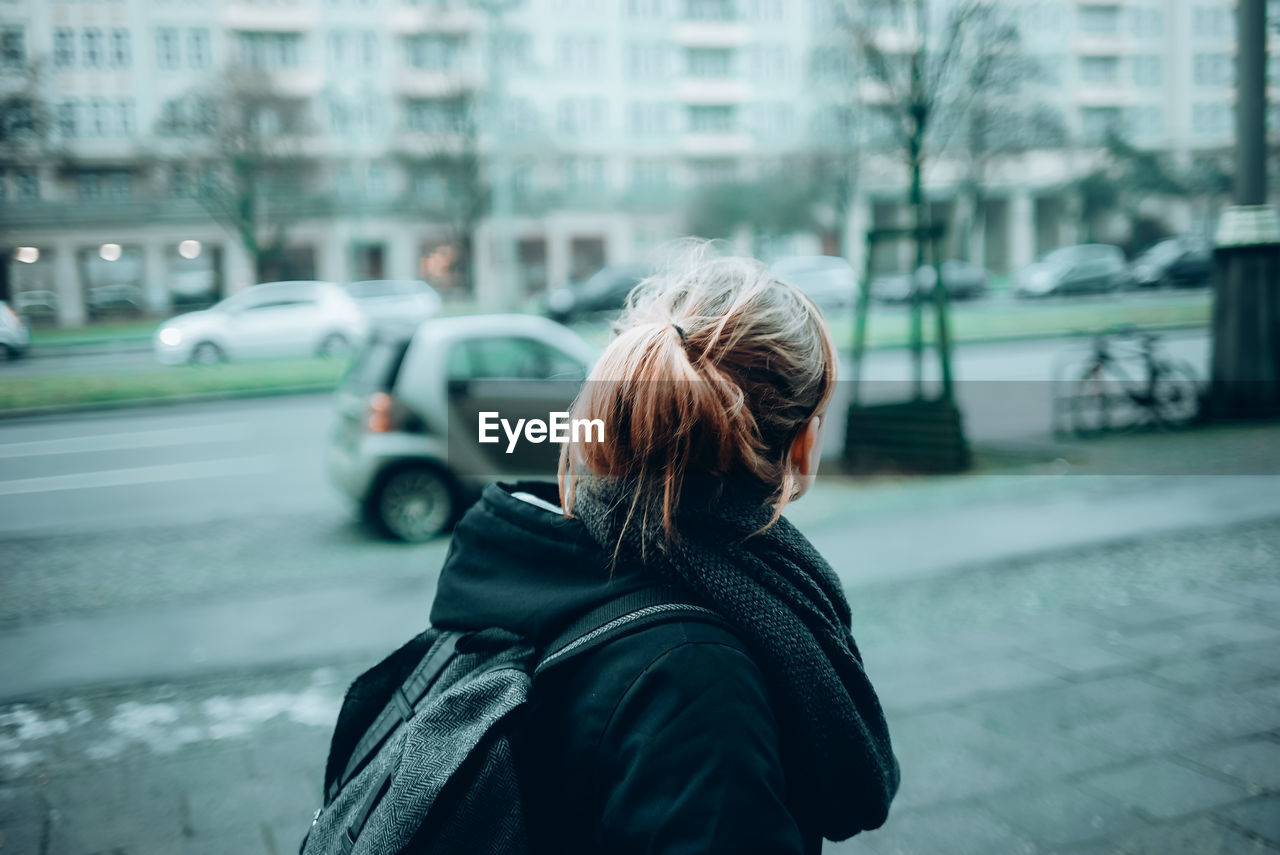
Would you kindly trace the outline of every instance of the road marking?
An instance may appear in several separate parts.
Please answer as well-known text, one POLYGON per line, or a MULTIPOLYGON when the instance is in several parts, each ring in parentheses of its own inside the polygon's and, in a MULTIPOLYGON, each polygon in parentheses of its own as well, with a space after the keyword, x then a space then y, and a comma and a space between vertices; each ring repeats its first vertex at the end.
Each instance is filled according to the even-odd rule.
POLYGON ((161 465, 12 480, 0 482, 0 495, 13 495, 82 489, 125 486, 178 481, 203 478, 260 474, 272 471, 275 467, 275 457, 268 455, 259 455, 188 463, 161 465))
POLYGON ((251 432, 246 422, 225 424, 125 432, 45 440, 40 440, 0 444, 0 458, 11 458, 72 453, 106 451, 206 443, 240 441, 250 438, 251 432))

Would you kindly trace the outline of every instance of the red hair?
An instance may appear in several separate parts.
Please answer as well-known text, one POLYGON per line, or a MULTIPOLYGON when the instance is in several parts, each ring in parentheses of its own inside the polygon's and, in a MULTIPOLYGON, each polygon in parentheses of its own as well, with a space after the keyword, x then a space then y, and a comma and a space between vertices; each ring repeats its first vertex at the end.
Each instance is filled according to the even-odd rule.
POLYGON ((837 357, 830 331, 819 309, 801 290, 773 276, 761 263, 745 258, 707 258, 704 244, 673 270, 648 278, 631 294, 616 327, 617 335, 605 351, 574 404, 572 417, 604 420, 604 442, 568 442, 562 450, 559 468, 560 495, 566 514, 572 513, 577 478, 583 474, 622 479, 634 489, 625 526, 638 511, 645 526, 660 516, 666 540, 678 538, 677 513, 686 479, 698 473, 725 476, 746 474, 771 487, 775 522, 800 485, 789 452, 799 432, 826 407, 834 390, 837 357))

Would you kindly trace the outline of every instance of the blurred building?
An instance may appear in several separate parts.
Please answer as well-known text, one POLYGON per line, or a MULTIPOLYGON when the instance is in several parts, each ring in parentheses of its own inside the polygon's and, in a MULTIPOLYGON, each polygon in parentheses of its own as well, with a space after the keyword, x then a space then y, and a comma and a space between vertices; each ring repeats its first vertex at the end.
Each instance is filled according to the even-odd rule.
MULTIPOLYGON (((828 0, 524 0, 495 15, 459 0, 0 0, 0 79, 7 100, 0 225, 7 262, 6 295, 33 314, 43 311, 64 325, 135 309, 155 313, 204 304, 267 277, 351 279, 420 276, 449 287, 468 192, 485 205, 491 189, 442 170, 441 152, 474 152, 481 174, 508 174, 510 183, 474 231, 474 285, 482 302, 528 294, 589 274, 602 264, 628 262, 685 228, 688 205, 701 186, 804 173, 808 182, 822 158, 860 160, 847 214, 810 231, 809 250, 841 251, 861 264, 861 234, 869 225, 903 223, 904 171, 861 106, 874 99, 845 62, 850 45, 828 0), (236 68, 305 117, 304 143, 291 150, 289 174, 260 223, 263 236, 284 235, 284 249, 264 265, 202 195, 208 176, 235 164, 192 137, 236 68), (489 122, 484 111, 499 79, 502 123, 489 122), (20 137, 43 110, 49 133, 20 137), (514 258, 515 271, 496 270, 494 259, 514 258)), ((1080 239, 1075 184, 1110 129, 1119 129, 1136 145, 1184 160, 1229 147, 1233 134, 1234 4, 1227 0, 1005 0, 1017 15, 1026 48, 1048 71, 1035 96, 1060 113, 1068 137, 1056 145, 991 164, 978 214, 970 219, 958 197, 963 169, 946 159, 930 169, 926 182, 937 216, 956 223, 968 254, 1000 273, 1028 263, 1039 252, 1080 239)), ((908 7, 898 0, 866 3, 885 48, 910 41, 908 7)), ((1194 207, 1171 212, 1174 229, 1193 225, 1194 207)))

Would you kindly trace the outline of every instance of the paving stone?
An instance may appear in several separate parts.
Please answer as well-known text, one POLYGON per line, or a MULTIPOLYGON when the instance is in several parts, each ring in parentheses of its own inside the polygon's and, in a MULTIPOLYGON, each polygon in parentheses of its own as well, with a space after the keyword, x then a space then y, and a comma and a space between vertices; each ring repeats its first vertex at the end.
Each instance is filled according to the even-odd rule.
POLYGON ((1122 710, 1133 708, 1160 708, 1181 698, 1170 688, 1154 685, 1134 675, 1119 675, 1054 686, 984 699, 970 706, 987 725, 1006 732, 1048 732, 1061 730, 1072 725, 1113 715, 1122 710))
POLYGON ((1241 786, 1227 783, 1163 758, 1133 764, 1122 769, 1091 775, 1081 779, 1081 785, 1106 797, 1115 799, 1124 805, 1138 808, 1154 818, 1169 819, 1187 813, 1237 801, 1245 797, 1247 791, 1241 786))
POLYGON ((883 704, 888 708, 906 710, 958 702, 988 694, 1059 682, 1059 678, 1043 668, 1034 666, 1010 655, 994 659, 957 663, 953 661, 947 669, 903 672, 880 678, 877 684, 877 691, 883 704))
POLYGON ((891 815, 884 828, 865 836, 857 836, 841 844, 827 843, 822 850, 827 855, 856 855, 869 849, 880 855, 930 855, 935 852, 950 855, 1031 855, 1037 851, 1034 843, 1019 834, 1006 823, 979 806, 966 805, 923 811, 902 811, 891 815))
POLYGON ((1122 855, 1256 855, 1275 855, 1275 849, 1265 843, 1247 836, 1230 827, 1207 817, 1198 817, 1186 821, 1154 827, 1122 837, 1114 841, 1122 855))
POLYGON ((1274 645, 1280 641, 1280 627, 1256 619, 1251 615, 1236 615, 1231 618, 1196 624, 1187 628, 1186 633, 1205 646, 1235 645, 1269 643, 1274 645))
POLYGON ((1143 660, 1142 656, 1120 645, 1103 640, 1098 641, 1086 640, 1076 640, 1058 645, 1046 645, 1033 648, 1023 648, 1030 657, 1054 665, 1062 674, 1075 675, 1131 669, 1139 666, 1143 660))
POLYGON ((1022 787, 1006 793, 1000 793, 983 800, 984 806, 1045 848, 1058 849, 1144 827, 1147 823, 1116 800, 1100 798, 1072 784, 1055 784, 1047 787, 1022 787))
POLYGON ((0 853, 36 853, 42 850, 46 818, 48 810, 44 799, 33 785, 20 785, 0 788, 0 853))
POLYGON ((992 761, 1012 779, 1026 782, 1059 779, 1087 771, 1114 765, 1117 759, 1114 753, 1099 747, 1056 735, 1048 735, 1030 739, 993 734, 990 740, 976 745, 972 750, 978 755, 992 761))
POLYGON ((1208 746, 1183 752, 1183 756, 1205 767, 1229 776, 1243 783, 1251 793, 1259 793, 1266 790, 1280 791, 1280 744, 1268 738, 1215 746, 1208 746))
POLYGON ((1065 735, 1079 742, 1111 750, 1119 757, 1135 758, 1190 748, 1223 738, 1223 734, 1211 732, 1199 724, 1169 712, 1143 708, 1123 711, 1112 717, 1089 721, 1068 729, 1065 735))
POLYGON ((1273 796, 1224 808, 1216 812, 1218 816, 1233 824, 1265 839, 1280 848, 1280 796, 1273 796))
POLYGON ((1272 702, 1270 689, 1262 692, 1239 692, 1206 694, 1192 697, 1176 708, 1177 715, 1193 723, 1202 734, 1212 738, 1220 739, 1249 736, 1267 732, 1280 726, 1280 705, 1272 702))
POLYGON ((1174 622, 1190 622, 1240 611, 1240 604, 1212 594, 1188 592, 1183 594, 1166 596, 1158 599, 1141 600, 1126 604, 1087 608, 1075 611, 1076 616, 1105 628, 1113 628, 1125 632, 1146 632, 1174 622))
POLYGON ((1155 668, 1150 675, 1152 679, 1186 689, 1217 688, 1238 686, 1280 679, 1280 650, 1267 649, 1251 646, 1242 649, 1223 651, 1215 654, 1168 663, 1155 668))
POLYGON ((909 745, 898 753, 902 777, 901 787, 895 801, 895 808, 908 808, 930 806, 1008 788, 1017 782, 1016 772, 990 758, 962 748, 918 751, 909 745))

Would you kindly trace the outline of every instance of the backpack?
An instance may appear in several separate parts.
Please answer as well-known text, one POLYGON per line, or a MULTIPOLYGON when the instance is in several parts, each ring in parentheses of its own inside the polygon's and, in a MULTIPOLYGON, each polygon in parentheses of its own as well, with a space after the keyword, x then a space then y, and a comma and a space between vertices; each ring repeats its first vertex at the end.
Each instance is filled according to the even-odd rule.
POLYGON ((497 629, 467 633, 429 628, 352 682, 340 710, 326 766, 323 802, 299 848, 300 855, 390 855, 394 853, 505 853, 527 855, 533 851, 525 826, 511 738, 535 680, 542 674, 616 638, 659 623, 686 619, 725 624, 712 610, 685 602, 671 588, 644 588, 609 601, 585 614, 539 651, 528 639, 497 629))

